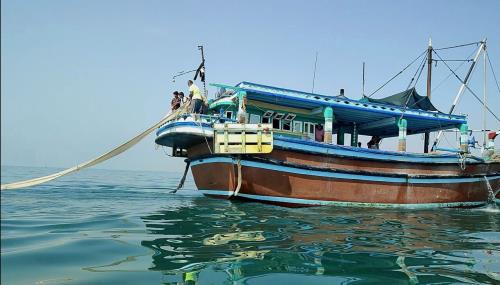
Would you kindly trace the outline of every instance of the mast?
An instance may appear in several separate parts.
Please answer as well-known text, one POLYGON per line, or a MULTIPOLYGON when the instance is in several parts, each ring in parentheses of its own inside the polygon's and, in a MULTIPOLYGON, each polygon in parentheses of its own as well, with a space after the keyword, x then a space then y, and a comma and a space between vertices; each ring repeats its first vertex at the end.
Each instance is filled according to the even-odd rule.
POLYGON ((317 67, 318 53, 316 50, 315 59, 313 75, 312 88, 311 94, 312 93, 314 93, 315 83, 316 71, 317 67))
MULTIPOLYGON (((469 69, 462 83, 458 92, 448 113, 448 114, 452 114, 460 98, 464 92, 466 88, 466 86, 471 76, 481 52, 484 48, 486 44, 486 37, 481 43, 476 53, 469 69)), ((432 149, 434 149, 436 146, 440 138, 443 133, 443 131, 439 131, 439 132, 435 139, 433 143, 432 149)))
MULTIPOLYGON (((205 73, 205 64, 204 49, 203 45, 201 45, 197 47, 199 48, 197 49, 201 50, 202 63, 201 64, 198 70, 200 70, 198 71, 204 74, 201 76, 200 76, 202 80, 203 84, 205 98, 206 97, 208 96, 207 88, 206 90, 205 73)), ((195 78, 196 80, 196 77, 195 78)))
POLYGON ((486 45, 484 45, 483 48, 483 66, 484 77, 483 98, 483 147, 483 151, 486 147, 486 113, 487 109, 486 105, 487 99, 487 71, 486 64, 487 66, 486 57, 486 45))
MULTIPOLYGON (((431 97, 431 91, 432 71, 432 45, 431 38, 429 38, 429 41, 427 53, 427 62, 428 66, 427 75, 427 96, 430 101, 431 97)), ((429 151, 428 147, 429 145, 429 132, 425 132, 424 137, 424 153, 428 153, 429 151)))
POLYGON ((363 62, 362 75, 362 97, 365 97, 365 62, 363 62))

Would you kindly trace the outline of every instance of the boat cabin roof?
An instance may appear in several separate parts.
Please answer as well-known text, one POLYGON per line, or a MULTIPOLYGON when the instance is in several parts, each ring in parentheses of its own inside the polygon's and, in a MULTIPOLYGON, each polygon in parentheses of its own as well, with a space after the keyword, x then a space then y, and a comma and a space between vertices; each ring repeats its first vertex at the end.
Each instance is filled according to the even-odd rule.
MULTIPOLYGON (((275 106, 291 107, 295 109, 302 109, 312 117, 317 118, 323 116, 323 111, 325 107, 332 107, 335 118, 335 124, 340 125, 351 126, 356 123, 359 134, 385 137, 398 136, 397 120, 403 116, 407 121, 407 130, 408 134, 414 134, 453 128, 457 128, 461 124, 466 123, 466 117, 461 115, 451 115, 442 113, 438 111, 429 111, 382 103, 356 100, 350 99, 343 96, 330 96, 287 89, 248 82, 241 82, 234 87, 235 91, 245 91, 248 102, 247 106, 256 101, 271 104, 275 106)), ((218 84, 214 84, 214 86, 223 86, 218 84)))

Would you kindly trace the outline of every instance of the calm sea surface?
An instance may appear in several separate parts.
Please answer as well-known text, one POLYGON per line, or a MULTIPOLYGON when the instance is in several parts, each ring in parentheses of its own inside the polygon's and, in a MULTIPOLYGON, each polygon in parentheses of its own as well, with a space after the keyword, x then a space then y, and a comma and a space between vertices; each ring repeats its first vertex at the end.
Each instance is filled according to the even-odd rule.
MULTIPOLYGON (((292 209, 255 203, 242 203, 206 198, 197 193, 192 179, 188 180, 186 189, 171 195, 168 188, 177 186, 180 174, 173 173, 94 170, 90 169, 47 184, 22 190, 5 191, 1 193, 1 284, 287 284, 500 284, 500 214, 498 210, 484 209, 467 210, 445 209, 419 211, 339 208, 330 206, 300 209, 292 209)), ((2 167, 1 177, 3 183, 51 173, 54 169, 44 168, 2 167)))

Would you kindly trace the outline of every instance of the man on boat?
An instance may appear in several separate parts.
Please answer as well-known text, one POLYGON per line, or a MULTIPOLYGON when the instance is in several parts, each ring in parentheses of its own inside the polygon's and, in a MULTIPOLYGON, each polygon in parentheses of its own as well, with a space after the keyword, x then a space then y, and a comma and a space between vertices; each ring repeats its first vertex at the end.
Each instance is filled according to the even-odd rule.
POLYGON ((186 104, 187 99, 182 91, 179 92, 179 96, 181 103, 182 106, 185 102, 186 104))
POLYGON ((200 89, 196 86, 192 80, 188 80, 189 92, 189 97, 191 101, 191 112, 197 114, 202 114, 203 112, 203 95, 201 94, 200 89))
POLYGON ((478 143, 473 134, 472 130, 469 131, 468 144, 469 148, 475 148, 477 143, 478 143))
POLYGON ((315 127, 315 141, 322 142, 324 141, 324 130, 322 125, 321 124, 317 124, 315 127))
POLYGON ((381 138, 377 136, 372 136, 371 140, 367 143, 368 148, 371 149, 379 149, 379 144, 381 140, 381 138))
POLYGON ((171 107, 172 111, 173 111, 177 110, 180 106, 181 104, 181 100, 179 96, 179 92, 178 91, 174 91, 173 94, 174 96, 172 100, 171 101, 171 107))

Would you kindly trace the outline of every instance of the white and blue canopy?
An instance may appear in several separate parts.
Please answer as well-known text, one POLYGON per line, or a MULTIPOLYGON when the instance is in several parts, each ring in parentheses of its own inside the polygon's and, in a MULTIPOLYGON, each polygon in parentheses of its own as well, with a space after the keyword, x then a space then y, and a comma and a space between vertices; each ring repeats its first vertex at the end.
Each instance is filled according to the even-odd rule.
POLYGON ((383 137, 389 137, 398 135, 397 121, 401 118, 407 119, 407 127, 408 134, 413 134, 455 128, 466 122, 466 117, 461 115, 451 115, 435 111, 431 111, 389 104, 349 99, 342 96, 329 96, 269 86, 247 82, 241 82, 234 87, 238 91, 245 91, 247 99, 257 101, 283 106, 303 109, 310 112, 312 116, 322 116, 321 110, 325 107, 332 107, 337 124, 341 125, 350 126, 356 123, 360 135, 377 135, 383 137))

